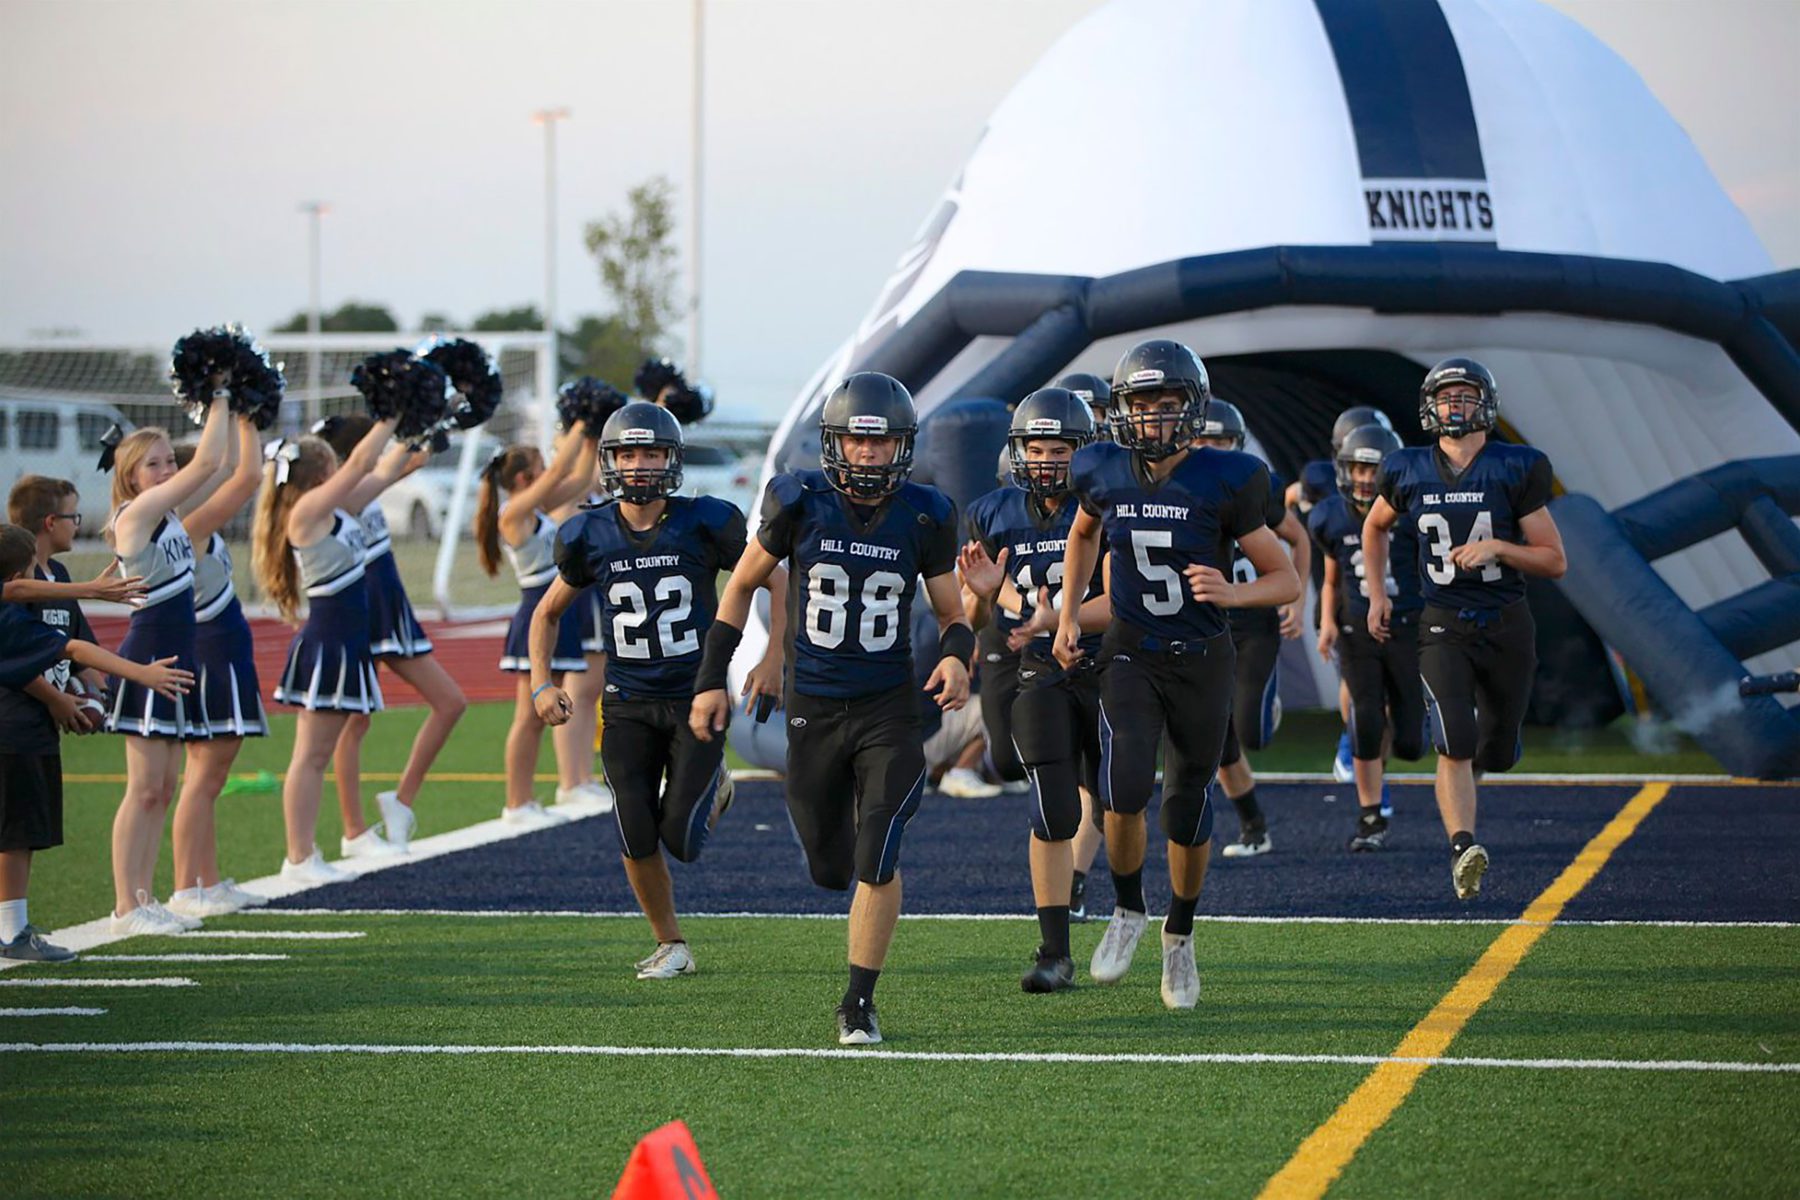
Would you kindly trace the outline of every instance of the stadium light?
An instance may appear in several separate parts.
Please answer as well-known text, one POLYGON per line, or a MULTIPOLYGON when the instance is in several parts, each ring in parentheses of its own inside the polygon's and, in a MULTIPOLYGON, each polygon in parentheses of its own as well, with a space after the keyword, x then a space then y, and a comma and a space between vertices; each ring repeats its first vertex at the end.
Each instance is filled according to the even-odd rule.
POLYGON ((321 361, 318 343, 322 325, 321 300, 321 218, 331 210, 328 203, 316 200, 303 203, 299 210, 309 216, 308 300, 307 327, 310 340, 306 424, 308 429, 321 418, 321 361))

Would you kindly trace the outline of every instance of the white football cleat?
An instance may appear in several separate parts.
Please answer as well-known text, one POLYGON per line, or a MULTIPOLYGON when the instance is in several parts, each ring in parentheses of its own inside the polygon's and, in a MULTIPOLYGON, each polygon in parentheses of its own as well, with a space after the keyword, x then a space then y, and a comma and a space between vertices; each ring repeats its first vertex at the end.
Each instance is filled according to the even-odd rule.
POLYGON ((1114 983, 1125 975, 1131 964, 1135 951, 1147 924, 1147 914, 1115 907, 1113 915, 1090 961, 1090 975, 1097 983, 1114 983))
POLYGON ((1258 856, 1268 853, 1272 850, 1272 842, 1269 832, 1265 829, 1254 833, 1247 831, 1242 833, 1237 841, 1225 844, 1221 852, 1224 858, 1241 858, 1258 856))
POLYGON ((279 876, 283 881, 312 886, 349 881, 357 877, 353 874, 325 861, 316 846, 308 858, 300 863, 291 862, 284 857, 279 870, 279 876))
POLYGON ((510 806, 503 808, 500 818, 503 823, 515 829, 530 831, 545 829, 564 823, 564 816, 547 811, 538 800, 532 799, 516 807, 510 806))
POLYGON ((368 826, 361 834, 353 838, 340 838, 340 850, 342 859, 368 859, 392 857, 402 852, 383 838, 381 824, 368 826))
POLYGON ((682 942, 660 943, 652 955, 637 964, 636 978, 640 980, 662 980, 695 973, 697 966, 686 942, 682 942))
POLYGON ((382 816, 383 839, 399 853, 406 853, 417 823, 412 807, 399 801, 395 791, 377 792, 377 803, 382 816))
POLYGON ((940 794, 955 798, 989 798, 1000 795, 1003 789, 1000 785, 989 783, 971 768, 956 767, 946 771, 937 784, 937 790, 940 794))
POLYGON ((184 889, 173 893, 166 907, 168 911, 178 916, 196 919, 226 915, 237 910, 236 906, 210 888, 196 884, 193 888, 184 889))
POLYGON ((1483 877, 1489 865, 1488 853, 1481 845, 1475 844, 1468 847, 1455 859, 1452 870, 1453 883, 1457 897, 1461 900, 1470 900, 1479 895, 1483 877))
POLYGON ((1201 991, 1195 960, 1191 935, 1175 935, 1166 932, 1162 934, 1162 968, 1161 997, 1166 1007, 1176 1010, 1193 1009, 1201 991))

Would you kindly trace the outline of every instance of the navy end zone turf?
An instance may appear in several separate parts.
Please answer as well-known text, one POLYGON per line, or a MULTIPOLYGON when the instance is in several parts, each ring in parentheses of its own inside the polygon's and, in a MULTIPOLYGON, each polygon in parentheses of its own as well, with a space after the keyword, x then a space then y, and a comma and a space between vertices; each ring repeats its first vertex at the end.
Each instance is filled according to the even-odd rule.
MULTIPOLYGON (((1248 860, 1214 859, 1200 907, 1201 914, 1272 917, 1507 918, 1518 916, 1637 790, 1635 786, 1489 786, 1482 793, 1480 835, 1494 858, 1480 901, 1464 905, 1451 896, 1449 855, 1428 786, 1395 786, 1398 813, 1387 851, 1353 856, 1344 849, 1356 811, 1353 790, 1345 786, 1263 784, 1257 793, 1270 817, 1275 853, 1248 860)), ((1797 921, 1800 908, 1790 861, 1800 838, 1800 792, 1793 788, 1677 787, 1563 915, 1568 919, 1797 921)), ((277 907, 636 911, 619 859, 616 825, 605 815, 278 900, 277 907)), ((930 793, 906 835, 902 856, 906 912, 1030 914, 1025 796, 959 801, 930 793)), ((779 783, 739 783, 737 801, 694 866, 670 863, 682 912, 842 913, 849 897, 813 888, 790 830, 779 783)), ((1163 841, 1154 834, 1144 877, 1151 911, 1164 911, 1169 895, 1163 841)), ((1102 852, 1089 883, 1089 912, 1109 914, 1114 899, 1102 852)), ((1216 798, 1220 841, 1237 835, 1229 806, 1216 798)))

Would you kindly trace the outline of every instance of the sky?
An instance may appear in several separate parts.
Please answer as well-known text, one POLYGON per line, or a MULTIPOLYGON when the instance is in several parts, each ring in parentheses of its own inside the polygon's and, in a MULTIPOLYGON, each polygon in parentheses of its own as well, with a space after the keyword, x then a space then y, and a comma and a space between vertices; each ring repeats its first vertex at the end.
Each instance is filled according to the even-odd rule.
MULTIPOLYGON (((60 332, 161 346, 189 328, 228 319, 268 328, 307 303, 307 200, 325 200, 322 267, 325 307, 353 299, 386 304, 409 326, 431 310, 465 320, 481 310, 542 303, 545 151, 532 111, 560 104, 572 113, 559 127, 558 313, 566 318, 606 307, 593 264, 580 243, 584 224, 622 206, 629 186, 665 175, 685 202, 689 180, 691 4, 673 0, 0 0, 0 345, 60 332)), ((715 384, 723 408, 774 417, 860 318, 1011 84, 1098 0, 706 0, 705 201, 702 229, 703 375, 715 384)), ((1687 132, 1780 268, 1800 267, 1800 75, 1790 64, 1800 40, 1800 0, 1550 0, 1622 55, 1687 132)))

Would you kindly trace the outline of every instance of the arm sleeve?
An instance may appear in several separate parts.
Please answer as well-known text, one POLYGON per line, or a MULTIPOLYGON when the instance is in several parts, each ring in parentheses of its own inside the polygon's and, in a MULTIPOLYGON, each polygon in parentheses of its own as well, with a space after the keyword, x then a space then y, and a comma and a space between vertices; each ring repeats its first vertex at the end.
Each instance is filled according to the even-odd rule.
POLYGON ((784 560, 792 556, 794 534, 797 517, 797 489, 792 496, 788 495, 787 477, 778 476, 770 480, 765 491, 761 510, 762 522, 757 535, 760 543, 775 558, 784 560))
POLYGON ((1405 513, 1408 509, 1407 498, 1399 477, 1390 473, 1387 466, 1383 463, 1378 476, 1377 486, 1379 496, 1387 500, 1390 506, 1398 513, 1405 513))
POLYGON ((1548 456, 1539 454, 1529 466, 1523 479, 1513 490, 1512 502, 1515 518, 1521 518, 1546 506, 1552 496, 1553 474, 1548 456))
POLYGON ((954 571, 959 544, 957 532, 958 518, 954 503, 946 498, 948 512, 943 519, 936 521, 923 535, 920 560, 920 575, 928 579, 954 571))
POLYGON ((15 607, 0 622, 0 687, 21 688, 66 657, 66 635, 15 607))
POLYGON ((1235 493, 1225 520, 1226 530, 1231 537, 1239 539, 1267 526, 1270 512, 1270 476, 1267 468, 1258 463, 1253 471, 1235 493))
POLYGON ((554 548, 555 563, 563 580, 572 587, 583 588, 596 583, 596 575, 589 548, 587 534, 589 513, 577 513, 561 524, 556 533, 554 548))

